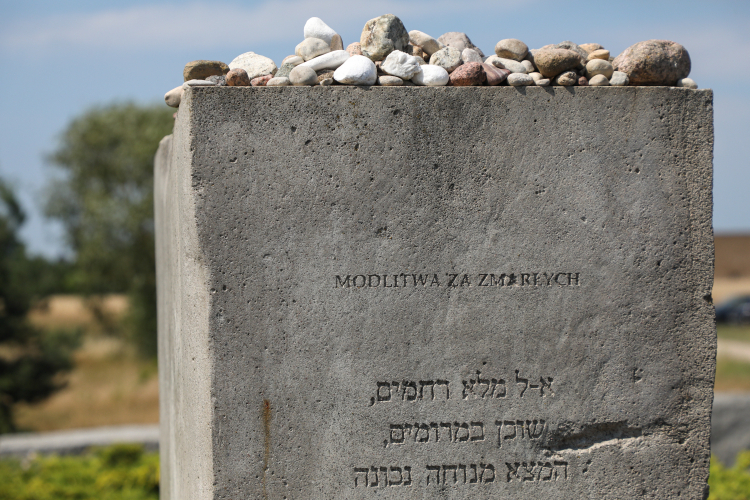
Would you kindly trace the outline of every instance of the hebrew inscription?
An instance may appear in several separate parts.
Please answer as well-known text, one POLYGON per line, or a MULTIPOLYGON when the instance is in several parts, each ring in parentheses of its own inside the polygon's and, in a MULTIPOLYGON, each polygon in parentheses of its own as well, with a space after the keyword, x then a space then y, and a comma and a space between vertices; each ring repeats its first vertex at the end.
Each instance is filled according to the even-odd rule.
POLYGON ((495 287, 577 287, 581 285, 581 272, 553 271, 540 271, 538 272, 478 273, 436 273, 416 274, 410 273, 358 274, 334 275, 334 288, 430 288, 495 287))
POLYGON ((355 488, 413 487, 414 481, 423 486, 443 486, 486 485, 515 482, 526 483, 564 481, 569 480, 568 471, 569 463, 566 461, 550 460, 541 461, 503 462, 497 465, 486 463, 425 465, 421 478, 412 479, 412 466, 381 466, 355 467, 353 479, 355 488))

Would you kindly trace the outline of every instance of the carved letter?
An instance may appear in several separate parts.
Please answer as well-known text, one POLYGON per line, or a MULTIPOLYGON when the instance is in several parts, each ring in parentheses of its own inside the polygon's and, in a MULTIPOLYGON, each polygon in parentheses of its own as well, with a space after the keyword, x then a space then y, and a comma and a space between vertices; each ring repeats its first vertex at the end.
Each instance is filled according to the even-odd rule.
POLYGON ((369 486, 373 487, 377 487, 379 484, 378 472, 378 468, 373 466, 371 466, 370 471, 373 473, 375 480, 369 484, 369 486))
POLYGON ((344 287, 350 287, 350 275, 347 275, 345 279, 343 281, 339 275, 336 275, 336 280, 335 287, 336 289, 339 285, 343 288, 344 287))
POLYGON ((541 466, 540 475, 541 481, 551 481, 553 474, 554 470, 550 462, 547 462, 541 466), (542 476, 543 471, 545 468, 549 468, 549 475, 545 477, 546 476, 542 476))
POLYGON ((429 487, 430 483, 431 473, 434 471, 436 474, 434 483, 438 485, 440 484, 440 466, 432 466, 428 465, 426 466, 427 472, 427 478, 426 483, 429 487))
POLYGON ((568 273, 568 286, 573 286, 573 282, 575 282, 575 286, 579 286, 579 273, 568 273))
POLYGON ((366 488, 368 485, 368 475, 369 469, 367 468, 355 468, 354 471, 355 472, 354 485, 356 487, 362 482, 358 475, 359 474, 364 474, 364 484, 363 484, 366 488), (359 481, 357 480, 360 479, 359 481))
POLYGON ((443 428, 447 428, 448 430, 448 441, 451 442, 453 441, 452 428, 452 427, 451 423, 440 423, 440 427, 443 428))
POLYGON ((509 427, 512 431, 512 434, 509 434, 503 435, 503 440, 514 439, 515 439, 517 434, 516 431, 516 425, 515 427, 516 422, 512 420, 506 420, 503 422, 506 429, 506 431, 509 427))
POLYGON ((403 486, 410 486, 412 483, 410 471, 411 471, 411 467, 407 466, 404 466, 403 470, 405 478, 403 484, 403 486))
POLYGON ((390 384, 387 382, 377 382, 377 402, 386 402, 391 400, 391 393, 390 384), (383 388, 387 388, 387 393, 385 394, 382 393, 381 389, 385 389, 383 388))
POLYGON ((510 463, 506 462, 506 465, 508 469, 507 479, 507 483, 512 481, 514 476, 519 479, 518 471, 519 467, 520 467, 520 463, 515 463, 514 465, 510 463))
POLYGON ((489 283, 485 284, 484 283, 488 275, 486 274, 480 274, 480 281, 478 286, 489 286, 489 283))
POLYGON ((520 286, 528 285, 530 284, 529 282, 530 274, 525 273, 521 273, 521 281, 520 286))
POLYGON ((469 286, 471 286, 471 283, 468 274, 464 274, 459 286, 463 287, 464 285, 469 286))
POLYGON ((473 470, 474 474, 472 478, 468 481, 470 485, 471 484, 476 484, 478 481, 477 469, 477 465, 475 464, 470 464, 469 467, 473 470))
POLYGON ((516 384, 523 384, 524 388, 521 390, 520 397, 523 397, 525 392, 528 388, 528 379, 524 378, 519 378, 519 370, 515 370, 516 382, 516 384))
POLYGON ((506 387, 504 379, 499 379, 496 383, 495 389, 493 391, 494 397, 497 398, 504 398, 506 395, 506 387))
POLYGON ((448 400, 450 399, 449 386, 449 381, 443 380, 436 380, 435 385, 438 386, 444 386, 445 388, 445 392, 446 396, 445 399, 448 400))
POLYGON ((401 469, 400 467, 390 467, 390 472, 393 473, 395 472, 398 473, 398 480, 393 480, 391 475, 388 476, 388 485, 391 486, 397 486, 402 484, 403 480, 401 469))
POLYGON ((545 388, 546 387, 552 396, 554 396, 554 392, 552 389, 552 384, 553 380, 551 377, 547 377, 547 378, 546 382, 543 376, 540 379, 541 382, 540 393, 541 396, 544 396, 544 392, 545 388))
POLYGON ((484 424, 481 422, 471 422, 470 426, 471 424, 472 429, 477 428, 479 429, 479 433, 476 434, 471 436, 470 440, 473 442, 478 441, 484 441, 485 437, 484 436, 484 424))
POLYGON ((393 285, 388 286, 387 281, 388 275, 383 275, 383 286, 387 288, 393 287, 393 285))
POLYGON ((368 275, 368 287, 378 287, 380 284, 380 276, 378 275, 368 275), (377 279, 376 283, 373 286, 373 278, 377 279))
POLYGON ((457 466, 455 465, 444 465, 442 466, 443 470, 443 485, 449 484, 447 482, 447 473, 449 470, 452 471, 453 475, 453 484, 457 484, 457 466))
POLYGON ((537 439, 541 437, 546 427, 545 420, 538 420, 540 421, 535 420, 531 421, 527 420, 526 422, 528 427, 529 437, 532 439, 537 439))
POLYGON ((479 464, 483 469, 480 475, 480 480, 484 483, 490 483, 495 481, 495 467, 491 464, 479 464))
POLYGON ((405 439, 404 434, 403 426, 396 424, 390 424, 390 444, 403 444, 405 439))
POLYGON ((555 471, 555 479, 556 481, 558 476, 559 476, 557 468, 562 466, 563 473, 562 475, 564 480, 567 480, 567 470, 568 462, 562 461, 554 461, 555 471))
POLYGON ((469 427, 467 423, 461 423, 455 422, 454 424, 457 428, 455 435, 455 442, 467 442, 469 439, 469 427), (466 434, 465 436, 459 437, 459 431, 465 430, 466 434))
POLYGON ((447 286, 451 287, 452 286, 459 286, 456 284, 454 284, 454 282, 458 276, 458 274, 446 273, 446 277, 447 275, 449 277, 449 281, 447 286))
POLYGON ((425 386, 430 386, 430 400, 435 400, 434 381, 420 381, 420 399, 426 399, 424 396, 424 390, 425 386))
POLYGON ((425 443, 429 441, 429 426, 426 424, 415 424, 415 430, 416 428, 415 437, 415 442, 425 443), (420 431, 424 431, 424 435, 420 436, 420 431))
POLYGON ((409 382, 403 381, 403 400, 408 401, 413 401, 417 399, 417 386, 415 382, 409 382), (410 394, 410 388, 414 392, 410 394))
POLYGON ((440 286, 440 283, 437 274, 434 274, 433 277, 432 281, 430 285, 432 287, 433 285, 440 286))
POLYGON ((367 278, 363 275, 357 275, 353 277, 352 282, 353 286, 360 288, 366 286, 367 280, 367 278), (357 282, 358 278, 362 278, 362 284, 358 286, 357 282))

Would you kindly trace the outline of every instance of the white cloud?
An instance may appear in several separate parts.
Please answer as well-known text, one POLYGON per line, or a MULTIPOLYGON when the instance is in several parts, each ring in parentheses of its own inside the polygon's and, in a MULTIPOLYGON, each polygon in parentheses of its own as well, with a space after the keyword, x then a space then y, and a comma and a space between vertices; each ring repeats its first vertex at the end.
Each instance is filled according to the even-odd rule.
MULTIPOLYGON (((0 49, 10 52, 36 51, 49 49, 97 47, 102 48, 133 50, 178 44, 184 48, 205 48, 241 44, 245 45, 284 40, 296 40, 302 38, 302 28, 308 17, 319 16, 336 30, 352 25, 361 26, 370 18, 389 12, 395 13, 401 17, 439 13, 444 16, 462 10, 461 6, 450 0, 400 2, 388 0, 375 0, 359 5, 348 5, 332 0, 313 2, 303 0, 266 2, 256 6, 244 6, 216 3, 201 3, 142 6, 74 15, 68 14, 23 20, 6 27, 0 35, 0 49)), ((473 9, 495 10, 512 5, 517 8, 522 2, 481 0, 472 4, 473 9)))

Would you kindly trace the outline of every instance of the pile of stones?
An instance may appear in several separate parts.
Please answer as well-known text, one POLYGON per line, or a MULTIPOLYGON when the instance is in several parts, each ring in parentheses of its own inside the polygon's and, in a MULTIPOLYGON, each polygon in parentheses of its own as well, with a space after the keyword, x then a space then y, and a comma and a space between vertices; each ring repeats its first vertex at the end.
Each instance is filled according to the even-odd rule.
POLYGON ((284 58, 279 68, 270 58, 250 52, 239 55, 227 65, 223 62, 201 60, 187 63, 183 75, 185 83, 167 93, 164 99, 169 106, 178 107, 185 88, 192 86, 309 86, 317 85, 402 86, 550 86, 626 86, 655 85, 697 88, 696 83, 688 77, 691 66, 689 54, 683 46, 672 41, 654 40, 640 42, 628 48, 615 58, 601 45, 593 43, 578 45, 569 41, 530 50, 525 43, 516 39, 501 39, 495 47, 495 54, 488 57, 474 45, 465 33, 449 32, 436 39, 425 33, 415 30, 408 32, 399 18, 390 13, 368 21, 365 25, 359 42, 349 44, 345 49, 341 36, 319 18, 313 17, 304 25, 304 40, 295 47, 295 53, 284 58))

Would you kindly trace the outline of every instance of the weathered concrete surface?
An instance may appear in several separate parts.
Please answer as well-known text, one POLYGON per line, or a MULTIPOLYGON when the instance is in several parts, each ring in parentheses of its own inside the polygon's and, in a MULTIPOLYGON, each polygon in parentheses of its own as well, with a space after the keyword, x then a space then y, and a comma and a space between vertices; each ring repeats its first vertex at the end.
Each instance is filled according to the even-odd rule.
POLYGON ((711 216, 712 160, 712 92, 670 88, 216 88, 188 88, 182 101, 171 146, 164 144, 157 167, 162 415, 169 437, 162 446, 164 489, 167 498, 372 499, 703 499, 708 475, 710 419, 716 343, 710 294, 713 265, 711 216))

